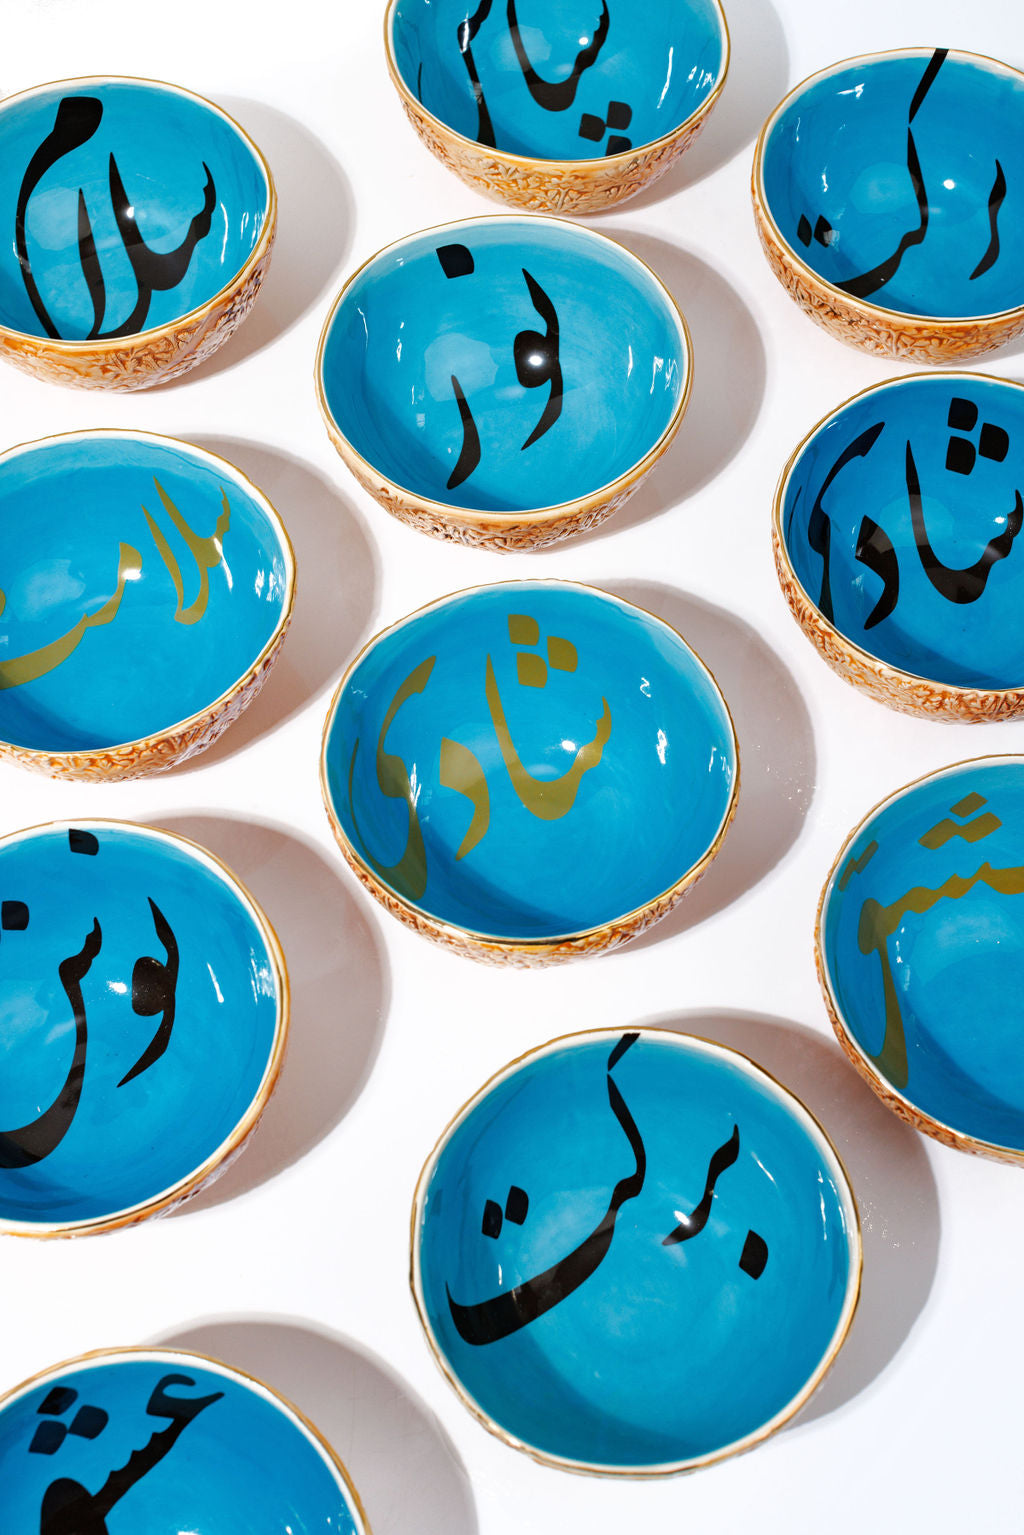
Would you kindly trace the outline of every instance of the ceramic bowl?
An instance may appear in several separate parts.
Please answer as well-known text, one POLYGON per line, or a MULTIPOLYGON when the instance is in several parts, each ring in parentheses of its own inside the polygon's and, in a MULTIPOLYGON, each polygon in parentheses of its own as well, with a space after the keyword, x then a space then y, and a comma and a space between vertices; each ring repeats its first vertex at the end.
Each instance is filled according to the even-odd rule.
POLYGON ((102 76, 46 84, 0 101, 0 208, 12 237, 0 248, 0 357, 55 383, 131 391, 179 377, 208 357, 231 335, 249 311, 268 268, 276 218, 276 196, 268 165, 244 131, 217 106, 181 88, 155 81, 102 76))
POLYGON ((882 1100, 903 1119, 952 1147, 1024 1164, 1024 1060, 1019 1027, 1024 954, 1024 757, 989 757, 956 764, 897 791, 868 814, 847 839, 830 872, 819 906, 816 943, 819 976, 834 1029, 846 1053, 882 1100))
POLYGON ((281 1067, 287 1034, 288 992, 284 961, 273 930, 251 896, 211 853, 169 832, 123 822, 91 820, 34 827, 0 839, 0 1230, 26 1236, 71 1236, 123 1227, 170 1208, 195 1191, 240 1150, 266 1105, 281 1067))
POLYGON ((213 454, 176 440, 145 433, 102 430, 48 438, 0 453, 0 759, 6 756, 56 777, 90 780, 131 778, 166 769, 210 746, 259 692, 284 640, 294 596, 294 559, 286 531, 268 500, 240 471, 213 454))
POLYGON ((1024 597, 1024 540, 1015 548, 1024 520, 1024 387, 981 375, 945 373, 893 380, 858 394, 819 423, 789 459, 775 495, 773 539, 779 583, 793 614, 824 659, 846 680, 897 710, 926 717, 971 721, 1003 719, 1024 711, 1024 643, 1017 620, 1024 597))
POLYGON ((379 252, 349 279, 331 310, 320 343, 316 373, 319 402, 332 442, 362 486, 397 518, 437 537, 504 550, 536 547, 598 525, 631 495, 672 440, 685 412, 691 384, 691 347, 684 319, 664 286, 637 257, 613 241, 562 221, 508 216, 469 220, 416 233, 379 252))
POLYGON ((643 1029, 581 1033, 556 1040, 513 1063, 486 1084, 448 1127, 423 1169, 416 1193, 412 1226, 412 1285, 420 1318, 437 1361, 464 1402, 493 1433, 544 1462, 574 1471, 641 1476, 689 1471, 752 1447, 782 1426, 802 1406, 831 1364, 850 1326, 859 1290, 861 1254, 856 1204, 840 1161, 821 1127, 793 1096, 747 1058, 725 1047, 686 1035, 643 1029))
POLYGON ((201 1532, 205 1535, 246 1535, 255 1530, 301 1531, 303 1535, 370 1535, 355 1491, 336 1453, 297 1409, 263 1383, 206 1356, 174 1349, 110 1349, 72 1359, 33 1377, 0 1399, 0 1463, 9 1528, 49 1535, 104 1535, 109 1530, 201 1532))
POLYGON ((998 61, 959 51, 913 48, 849 59, 808 78, 784 99, 760 132, 751 184, 759 235, 774 273, 804 311, 836 337, 869 352, 937 362, 975 357, 1024 332, 1024 271, 1017 256, 1024 233, 1024 75, 998 61))
POLYGON ((324 730, 320 778, 328 813, 342 852, 364 885, 400 921, 456 951, 487 962, 540 965, 617 946, 665 915, 714 858, 734 812, 738 785, 738 747, 728 710, 712 676, 679 635, 663 621, 608 593, 564 582, 515 582, 471 589, 442 599, 379 634, 353 662, 335 694, 324 730))
POLYGON ((729 35, 719 0, 664 0, 645 8, 642 19, 622 0, 605 0, 584 9, 568 0, 508 0, 508 5, 482 0, 471 13, 463 0, 390 0, 384 21, 388 68, 409 120, 424 143, 446 165, 478 192, 536 211, 594 212, 629 198, 660 177, 699 134, 724 85, 729 59, 729 35))

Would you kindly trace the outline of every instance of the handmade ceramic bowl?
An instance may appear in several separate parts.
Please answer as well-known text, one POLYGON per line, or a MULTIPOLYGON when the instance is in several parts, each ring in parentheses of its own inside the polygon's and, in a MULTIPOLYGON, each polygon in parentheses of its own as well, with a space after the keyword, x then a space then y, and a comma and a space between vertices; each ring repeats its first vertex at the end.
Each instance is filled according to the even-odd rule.
POLYGON ((0 838, 0 1216, 0 1231, 32 1236, 70 1236, 122 1227, 168 1209, 199 1189, 241 1149, 268 1102, 283 1061, 288 1021, 288 978, 277 938, 260 908, 225 866, 205 850, 173 833, 124 822, 91 820, 29 828, 0 838))
POLYGON ((271 504, 240 471, 213 454, 179 441, 146 433, 102 430, 49 438, 0 453, 0 582, 0 754, 57 777, 91 780, 131 778, 166 769, 209 746, 257 695, 279 651, 290 619, 294 590, 294 560, 287 534, 271 504))
POLYGON ((641 1476, 687 1471, 753 1447, 798 1412, 834 1360, 852 1320, 859 1290, 861 1254, 856 1205, 842 1166, 822 1128, 794 1097, 746 1057, 717 1044, 670 1032, 644 1029, 571 1034, 530 1053, 491 1079, 451 1123, 425 1165, 416 1191, 412 1227, 412 1286, 420 1318, 437 1361, 464 1402, 492 1432, 541 1461, 574 1471, 641 1476))
POLYGON ((1018 619, 1024 596, 1024 540, 1015 548, 1024 520, 1024 387, 968 372, 899 378, 867 390, 842 405, 814 428, 787 463, 775 495, 773 541, 779 582, 792 612, 823 658, 845 679, 896 710, 923 716, 970 721, 1003 719, 1024 711, 1024 644, 1018 619))
POLYGON ((388 69, 409 120, 426 146, 464 181, 485 194, 535 211, 594 212, 629 198, 662 175, 699 134, 724 85, 729 57, 728 31, 719 0, 664 0, 645 8, 642 23, 624 0, 581 6, 574 0, 508 0, 508 6, 482 1, 471 14, 464 0, 390 0, 384 21, 388 69))
POLYGON ((914 48, 846 60, 814 75, 788 95, 764 125, 755 153, 752 188, 757 227, 771 267, 798 304, 831 334, 866 351, 928 361, 948 361, 976 356, 1024 332, 1024 270, 1016 256, 1024 233, 1024 74, 997 61, 964 52, 914 48))
POLYGON ((221 109, 186 90, 156 81, 104 76, 54 82, 0 101, 0 208, 13 238, 0 245, 0 357, 51 381, 89 388, 136 390, 183 375, 213 353, 245 319, 268 268, 276 218, 276 194, 266 161, 244 131, 221 109))
POLYGON ((600 524, 632 494, 671 441, 683 417, 691 385, 691 348, 685 321, 666 288, 637 257, 613 241, 562 221, 507 216, 463 221, 416 233, 379 252, 349 279, 332 308, 321 338, 316 371, 319 402, 332 442, 357 480, 395 517, 437 537, 500 549, 533 548, 600 524))
POLYGON ((335 695, 324 728, 321 780, 327 810, 342 851, 364 885, 396 918, 449 948, 487 962, 540 965, 620 945, 664 915, 703 872, 718 849, 736 807, 739 756, 732 721, 713 678, 680 636, 663 621, 606 592, 563 582, 515 582, 471 589, 442 599, 377 635, 350 666, 335 695))
POLYGON ((177 1350, 136 1348, 104 1350, 66 1361, 30 1379, 0 1399, 0 1463, 9 1528, 51 1535, 102 1535, 123 1526, 137 1531, 200 1532, 204 1535, 250 1535, 254 1530, 301 1531, 303 1535, 370 1535, 355 1490, 336 1453, 296 1408, 261 1382, 206 1356, 177 1350))

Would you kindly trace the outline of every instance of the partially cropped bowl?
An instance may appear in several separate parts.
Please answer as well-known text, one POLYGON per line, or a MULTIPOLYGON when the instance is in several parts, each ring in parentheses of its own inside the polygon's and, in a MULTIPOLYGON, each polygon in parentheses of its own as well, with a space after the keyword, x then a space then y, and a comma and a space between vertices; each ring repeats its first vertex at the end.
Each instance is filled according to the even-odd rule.
POLYGON ((1024 386, 977 374, 941 373, 900 378, 866 390, 840 406, 813 429, 788 462, 775 494, 773 540, 777 572, 786 601, 802 629, 828 664, 854 686, 896 710, 925 717, 970 722, 1006 719, 1024 712, 1024 638, 1018 618, 1024 598, 1024 539, 1016 546, 1024 521, 1024 386))
POLYGON ((140 1532, 194 1532, 198 1535, 244 1535, 258 1530, 320 1535, 370 1535, 356 1492, 337 1454, 299 1410, 262 1382, 205 1355, 165 1348, 120 1348, 81 1355, 39 1373, 0 1397, 0 1457, 8 1528, 50 1535, 105 1535, 123 1528, 140 1532))
POLYGON ((124 1227, 173 1207, 208 1182, 244 1146, 270 1098, 283 1060, 288 1024, 288 978, 278 941, 261 908, 229 870, 209 852, 176 834, 126 822, 89 820, 29 828, 0 838, 0 1045, 0 1231, 41 1237, 72 1236, 124 1227))
POLYGON ((215 105, 179 87, 152 80, 101 76, 48 83, 0 101, 0 209, 11 236, 0 248, 0 357, 44 379, 87 388, 134 390, 175 379, 204 361, 227 340, 249 312, 268 268, 276 221, 276 195, 270 171, 260 151, 240 126, 215 105))
POLYGON ((450 224, 412 234, 379 252, 349 279, 331 310, 321 338, 316 368, 319 403, 332 442, 357 480, 392 516, 438 538, 503 550, 535 548, 598 526, 633 493, 669 445, 685 412, 692 380, 692 353, 685 321, 669 292, 645 264, 618 243, 566 222, 538 217, 499 216, 450 224))
POLYGON ((486 195, 535 211, 595 212, 629 198, 664 174, 701 131, 724 86, 729 56, 729 35, 719 0, 659 0, 644 8, 642 24, 624 0, 604 0, 582 9, 568 0, 514 0, 493 7, 484 0, 472 12, 462 0, 390 0, 384 21, 388 69, 409 120, 425 145, 464 181, 486 195))
POLYGON ((735 810, 739 755, 729 711, 711 675, 676 630, 632 604, 596 589, 560 582, 515 582, 471 589, 442 599, 377 635, 348 669, 332 702, 324 732, 320 777, 327 810, 342 852, 366 888, 399 920, 450 949, 485 962, 542 965, 614 947, 643 931, 669 911, 715 857, 735 810))
POLYGON ((784 1425, 803 1405, 833 1362, 850 1327, 860 1289, 861 1247, 856 1204, 840 1160, 822 1128, 788 1091, 746 1057, 709 1041, 663 1030, 593 1031, 562 1037, 514 1062, 487 1083, 447 1128, 420 1174, 412 1220, 412 1285, 417 1308, 435 1358, 464 1403, 494 1434, 544 1463, 579 1472, 645 1477, 690 1471, 752 1448, 784 1425))
POLYGON ((171 767, 210 746, 259 692, 277 656, 290 620, 294 591, 294 558, 286 531, 269 501, 239 470, 209 452, 173 439, 137 432, 101 430, 53 437, 15 447, 0 456, 0 755, 56 777, 96 781, 139 777, 171 767))
POLYGON ((818 972, 833 1027, 845 1052, 879 1097, 904 1120, 950 1147, 1024 1165, 1024 1050, 1020 1028, 1020 1001, 1024 977, 1024 757, 987 757, 947 767, 897 791, 868 814, 846 840, 827 878, 819 905, 816 938, 818 972))
POLYGON ((1018 257, 1024 230, 1024 74, 996 60, 954 50, 913 48, 849 59, 813 75, 788 95, 765 123, 755 153, 752 188, 758 232, 770 265, 785 288, 810 317, 839 339, 872 353, 931 362, 966 360, 1002 345, 1024 332, 1024 270, 1018 257))

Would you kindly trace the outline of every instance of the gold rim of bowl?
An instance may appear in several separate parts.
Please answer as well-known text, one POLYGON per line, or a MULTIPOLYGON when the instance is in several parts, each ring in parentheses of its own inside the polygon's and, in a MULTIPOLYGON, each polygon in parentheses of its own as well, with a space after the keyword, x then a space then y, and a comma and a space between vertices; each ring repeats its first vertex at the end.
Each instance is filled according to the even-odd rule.
POLYGON ((770 1084, 811 1137, 832 1169, 846 1219, 850 1261, 843 1307, 826 1352, 800 1391, 770 1421, 731 1445, 696 1458, 646 1468, 581 1462, 540 1450, 507 1431, 467 1391, 448 1364, 429 1323, 422 1291, 418 1238, 426 1189, 439 1159, 454 1131, 497 1085, 527 1063, 577 1041, 615 1040, 624 1030, 608 1028, 571 1032, 524 1052, 492 1075, 448 1122, 422 1167, 414 1194, 411 1218, 409 1281, 414 1304, 434 1362, 462 1402, 482 1426, 510 1447, 522 1451, 540 1464, 585 1475, 645 1479, 688 1473, 749 1451, 777 1432, 798 1413, 829 1372, 848 1334, 859 1300, 863 1262, 863 1251, 859 1211, 849 1176, 836 1148, 821 1123, 796 1094, 747 1054, 706 1037, 643 1025, 635 1031, 641 1039, 652 1036, 714 1053, 770 1084))
POLYGON ((167 1188, 139 1202, 107 1214, 74 1221, 33 1222, 12 1220, 0 1215, 0 1234, 40 1239, 48 1239, 94 1235, 126 1227, 168 1211, 197 1192, 220 1170, 224 1170, 255 1130, 275 1088, 283 1065, 288 1039, 290 1015, 290 987, 285 957, 275 930, 261 906, 241 879, 214 853, 186 836, 155 825, 110 818, 89 817, 77 820, 60 820, 36 824, 0 836, 0 853, 8 845, 48 830, 114 828, 182 848, 219 878, 247 910, 262 937, 274 975, 277 997, 275 1028, 270 1051, 257 1091, 241 1119, 216 1149, 199 1166, 167 1188))

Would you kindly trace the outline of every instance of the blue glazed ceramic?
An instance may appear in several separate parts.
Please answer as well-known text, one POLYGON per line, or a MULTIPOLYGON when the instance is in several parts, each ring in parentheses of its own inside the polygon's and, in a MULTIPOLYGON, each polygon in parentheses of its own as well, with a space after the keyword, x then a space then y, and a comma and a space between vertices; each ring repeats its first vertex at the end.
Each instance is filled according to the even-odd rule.
POLYGON ((324 730, 321 786, 341 849, 372 892, 409 925, 482 957, 540 962, 621 942, 669 909, 716 852, 733 812, 738 778, 736 741, 728 710, 711 676, 675 630, 646 612, 598 590, 557 582, 517 582, 477 588, 441 600, 377 636, 350 668, 336 694, 324 730))
POLYGON ((844 1048, 878 1093, 906 1119, 952 1146, 1024 1162, 1024 1058, 1019 1031, 1021 986, 1024 979, 1024 759, 994 757, 956 764, 898 791, 869 814, 847 840, 824 887, 818 925, 819 970, 834 1025, 844 1048))
POLYGON ((142 1535, 192 1532, 196 1535, 251 1535, 258 1530, 291 1531, 295 1535, 369 1535, 355 1491, 337 1455, 298 1411, 264 1384, 203 1356, 172 1350, 123 1349, 83 1356, 55 1367, 23 1384, 0 1401, 0 1469, 8 1528, 45 1535, 109 1535, 126 1528, 142 1535))
POLYGON ((51 438, 0 454, 0 750, 66 776, 123 776, 166 766, 212 740, 260 685, 288 627, 293 595, 294 561, 286 532, 269 502, 240 472, 220 458, 184 443, 143 433, 98 431, 51 438))
POLYGON ((332 309, 322 337, 317 370, 321 405, 333 442, 369 490, 399 516, 416 513, 424 529, 456 537, 492 529, 496 539, 524 532, 524 542, 543 541, 551 526, 610 503, 636 484, 668 444, 682 417, 690 388, 690 348, 685 323, 670 295, 646 266, 620 245, 568 223, 539 218, 498 217, 463 221, 414 234, 379 253, 349 280, 332 309))
POLYGON ((287 1026, 287 978, 277 939, 254 900, 210 853, 170 833, 122 822, 82 821, 28 829, 0 839, 0 1229, 39 1236, 109 1229, 153 1214, 192 1192, 245 1140, 269 1098, 282 1062, 287 1026))
POLYGON ((483 1424, 518 1448, 565 1469, 641 1475, 685 1471, 751 1447, 781 1426, 806 1400, 835 1357, 852 1319, 860 1284, 860 1239, 855 1201, 834 1149, 816 1121, 787 1091, 745 1057, 708 1041, 656 1030, 588 1032, 559 1039, 514 1063, 484 1086, 447 1130, 421 1173, 413 1214, 413 1289, 428 1340, 449 1380, 483 1424))

